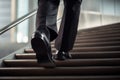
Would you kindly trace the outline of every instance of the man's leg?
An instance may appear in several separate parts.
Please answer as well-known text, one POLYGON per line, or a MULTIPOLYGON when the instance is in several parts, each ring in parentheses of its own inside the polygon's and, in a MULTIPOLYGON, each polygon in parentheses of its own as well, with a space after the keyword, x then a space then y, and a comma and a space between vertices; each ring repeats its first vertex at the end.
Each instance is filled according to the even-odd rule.
POLYGON ((58 37, 57 37, 55 45, 58 50, 59 50, 58 54, 58 58, 61 57, 59 58, 64 59, 63 56, 64 58, 63 54, 68 54, 64 57, 68 57, 68 58, 70 57, 68 53, 71 49, 72 50, 75 40, 77 32, 78 24, 79 21, 80 7, 82 0, 64 0, 64 6, 65 4, 64 12, 61 25, 60 28, 58 37))
POLYGON ((58 37, 57 30, 57 23, 56 25, 57 21, 57 16, 59 3, 61 1, 57 0, 48 0, 48 7, 46 19, 46 25, 48 28, 50 32, 50 41, 54 41, 52 40, 56 39, 57 35, 58 37))
POLYGON ((55 29, 53 29, 57 26, 52 27, 53 23, 57 23, 56 22, 55 20, 57 19, 49 19, 52 18, 56 18, 57 12, 56 14, 57 10, 55 10, 57 6, 55 8, 54 6, 55 4, 56 6, 55 0, 50 0, 52 1, 46 0, 39 0, 38 5, 38 9, 36 19, 36 26, 37 28, 34 35, 33 36, 31 41, 32 47, 36 54, 36 56, 38 63, 42 64, 45 67, 54 67, 54 62, 52 58, 52 54, 51 50, 50 41, 51 40, 56 36, 57 36, 57 32, 56 35, 51 35, 50 33, 54 32, 55 34, 55 29), (50 22, 50 20, 53 20, 53 22, 50 22), (54 5, 53 4, 54 3, 55 3, 54 5))
POLYGON ((56 23, 57 19, 57 15, 59 3, 61 1, 57 0, 39 0, 38 3, 39 7, 38 5, 38 10, 36 20, 36 27, 40 29, 44 27, 44 24, 49 31, 50 33, 50 41, 52 41, 58 36, 57 31, 57 24, 56 23))

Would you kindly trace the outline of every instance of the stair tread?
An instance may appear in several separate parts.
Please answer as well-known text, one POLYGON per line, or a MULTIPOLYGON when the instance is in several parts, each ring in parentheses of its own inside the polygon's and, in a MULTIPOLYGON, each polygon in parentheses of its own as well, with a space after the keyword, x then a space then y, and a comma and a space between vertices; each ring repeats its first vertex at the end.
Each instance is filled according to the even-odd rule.
MULTIPOLYGON (((120 46, 94 46, 90 47, 77 47, 72 49, 74 50, 70 50, 74 52, 75 51, 80 51, 85 52, 86 50, 90 51, 94 50, 95 51, 113 51, 117 50, 120 51, 120 46)), ((24 52, 27 53, 34 53, 33 49, 25 49, 24 52)), ((55 52, 57 50, 54 48, 52 48, 52 51, 55 52)))
MULTIPOLYGON (((100 60, 102 61, 107 60, 120 60, 120 58, 105 58, 97 59, 99 58, 95 59, 69 59, 61 61, 57 60, 54 61, 58 62, 57 61, 61 62, 70 61, 85 61, 83 60, 87 61, 94 60, 92 61, 100 60)), ((8 60, 10 59, 6 60, 8 59, 4 60, 5 61, 29 61, 27 62, 31 61, 35 61, 35 59, 20 59, 8 60)))
POLYGON ((109 28, 111 27, 108 28, 102 27, 103 28, 97 27, 96 26, 97 30, 96 30, 94 26, 94 30, 92 27, 90 31, 90 27, 88 31, 88 29, 83 30, 79 30, 82 31, 78 33, 85 32, 94 32, 98 31, 101 32, 108 31, 119 30, 120 28, 119 26, 116 27, 109 28))
MULTIPOLYGON (((70 59, 63 61, 61 61, 55 60, 55 63, 57 67, 62 67, 60 66, 68 67, 68 66, 72 67, 73 65, 73 67, 82 66, 94 66, 92 65, 97 66, 106 66, 104 65, 109 66, 116 66, 120 65, 120 58, 106 58, 108 59, 104 58, 106 59, 103 58, 101 59, 70 59)), ((28 67, 31 66, 29 67, 37 66, 41 66, 41 64, 38 64, 36 59, 18 59, 14 60, 4 60, 5 65, 8 66, 14 66, 12 67, 16 66, 20 67, 19 66, 21 67, 23 66, 26 67, 24 66, 28 67)))
MULTIPOLYGON (((90 47, 95 46, 111 46, 109 45, 115 46, 119 46, 120 45, 120 41, 110 41, 112 42, 109 41, 107 42, 77 42, 74 44, 74 48, 78 47, 82 47, 83 45, 83 47, 88 46, 92 46, 90 47)), ((54 45, 52 43, 51 47, 54 48, 54 45)))
POLYGON ((44 75, 48 76, 47 75, 51 76, 50 75, 56 76, 59 75, 63 76, 61 75, 74 75, 72 76, 77 75, 75 76, 80 75, 119 75, 120 73, 119 74, 120 70, 120 66, 93 66, 91 67, 58 67, 54 68, 50 69, 52 68, 47 69, 42 67, 11 67, 7 68, 9 67, 0 68, 0 74, 1 72, 0 76, 8 75, 11 76, 17 76, 22 75, 20 76, 25 76, 29 75, 29 76, 33 75, 32 76, 44 75))
POLYGON ((36 70, 47 70, 45 71, 50 70, 67 70, 72 69, 70 70, 74 69, 77 70, 78 69, 82 69, 80 70, 85 69, 100 69, 98 68, 105 69, 118 69, 116 68, 120 69, 120 66, 81 66, 77 67, 61 67, 51 68, 37 67, 0 67, 0 71, 8 70, 12 71, 13 70, 22 70, 20 71, 25 70, 33 70, 31 69, 36 70))
POLYGON ((113 41, 109 42, 105 41, 107 42, 88 42, 84 43, 80 42, 75 43, 75 45, 82 44, 99 44, 102 43, 100 44, 111 43, 120 43, 120 41, 113 41))
POLYGON ((98 30, 99 31, 108 31, 114 29, 120 29, 120 26, 119 28, 120 25, 118 25, 117 26, 113 24, 111 28, 111 25, 109 26, 110 25, 96 27, 87 29, 79 30, 82 32, 89 32, 98 30))
POLYGON ((75 45, 77 45, 80 44, 78 45, 83 44, 100 44, 113 43, 120 43, 120 41, 113 41, 109 42, 88 42, 84 43, 80 42, 76 42, 75 45))
POLYGON ((120 46, 98 46, 88 47, 90 46, 86 47, 87 46, 83 47, 79 47, 73 48, 73 50, 77 50, 80 49, 78 50, 83 49, 102 49, 113 48, 111 49, 115 48, 119 48, 120 50, 120 46))
MULTIPOLYGON (((98 51, 94 52, 71 52, 69 53, 73 55, 80 54, 110 54, 117 53, 115 54, 120 53, 120 51, 102 51, 96 52, 98 51)), ((16 55, 35 55, 35 53, 27 53, 29 54, 21 53, 16 53, 16 55)), ((54 56, 56 53, 53 53, 54 56)))
MULTIPOLYGON (((104 52, 70 52, 71 56, 72 54, 72 59, 81 58, 79 59, 84 58, 119 58, 120 56, 120 51, 109 51, 111 52, 107 51, 102 51, 104 52)), ((34 53, 25 53, 27 54, 21 53, 16 53, 15 56, 16 59, 35 59, 36 58, 36 54, 34 53)), ((57 53, 53 53, 53 56, 57 55, 55 54, 57 53)))
POLYGON ((119 30, 120 28, 118 27, 106 28, 102 27, 101 30, 99 27, 95 27, 98 29, 93 29, 89 30, 91 29, 87 30, 88 29, 84 30, 79 30, 79 33, 83 33, 92 32, 98 32, 96 31, 101 32, 105 32, 109 31, 107 32, 111 31, 112 32, 114 30, 119 30))
MULTIPOLYGON (((75 42, 74 47, 82 45, 87 45, 92 44, 90 45, 99 44, 120 44, 120 41, 108 41, 104 42, 106 41, 102 42, 104 41, 98 42, 88 42, 90 41, 86 42, 78 41, 79 42, 75 42)), ((54 44, 50 45, 53 47, 54 47, 54 44)))
POLYGON ((113 41, 109 42, 84 42, 86 43, 81 42, 77 42, 74 44, 74 48, 77 47, 88 46, 92 47, 93 46, 111 46, 109 45, 116 46, 114 45, 118 46, 117 45, 119 46, 120 45, 120 41, 113 41))
POLYGON ((100 30, 100 32, 98 31, 84 32, 78 33, 80 34, 76 37, 83 36, 87 36, 96 35, 100 36, 98 35, 109 34, 117 34, 118 33, 119 35, 120 29, 118 30, 115 29, 115 31, 110 30, 110 31, 101 32, 100 30))
MULTIPOLYGON (((106 38, 107 37, 103 38, 98 38, 100 39, 96 38, 92 38, 86 39, 82 38, 84 39, 80 38, 76 39, 75 43, 76 42, 83 42, 87 41, 85 42, 94 41, 98 41, 96 42, 102 41, 100 42, 107 41, 105 42, 110 41, 110 42, 113 41, 119 41, 120 39, 120 37, 113 37, 115 38, 110 37, 106 38)), ((53 41, 52 44, 54 43, 53 41)))
POLYGON ((108 35, 98 35, 100 36, 96 35, 84 36, 82 36, 76 37, 80 39, 83 38, 85 39, 90 38, 102 38, 115 37, 119 37, 120 35, 120 34, 109 34, 111 35, 107 34, 108 35))
MULTIPOLYGON (((92 47, 79 47, 73 48, 73 50, 76 49, 81 48, 79 49, 91 48, 115 48, 120 47, 120 46, 94 46, 92 47)), ((30 51, 28 50, 32 51, 34 50, 30 48, 28 49, 24 49, 26 50, 30 51)), ((55 49, 54 47, 53 50, 55 49)))
MULTIPOLYGON (((102 39, 110 39, 118 38, 119 40, 120 36, 114 36, 112 37, 105 37, 107 38, 103 37, 105 38, 99 38, 102 39), (114 37, 115 38, 113 38, 113 37, 114 37)), ((76 40, 81 40, 83 38, 79 37, 76 37, 76 40)), ((93 39, 99 39, 97 38, 90 38, 93 39)))
MULTIPOLYGON (((80 54, 78 55, 82 54, 80 55, 84 54, 82 55, 87 54, 116 54, 120 53, 120 51, 104 51, 100 52, 70 52, 71 56, 72 55, 80 54)), ((18 53, 16 54, 17 56, 24 55, 22 56, 26 55, 24 56, 31 55, 37 55, 34 53, 27 53, 29 54, 22 53, 18 53)), ((53 53, 54 56, 56 53, 53 53)))
POLYGON ((109 75, 105 76, 23 76, 17 77, 13 76, 9 77, 10 76, 0 77, 0 80, 2 79, 3 80, 37 80, 35 79, 42 80, 47 80, 45 79, 49 80, 54 79, 57 80, 55 79, 62 80, 80 80, 80 79, 84 80, 88 79, 86 80, 92 80, 90 79, 94 80, 103 79, 101 80, 106 79, 112 80, 119 79, 120 79, 120 75, 109 75))
POLYGON ((84 31, 84 33, 91 32, 97 32, 95 31, 103 32, 116 30, 119 30, 120 28, 119 26, 115 27, 115 26, 111 28, 109 27, 110 28, 101 27, 97 27, 86 29, 82 30, 84 29, 80 30, 79 29, 79 33, 83 33, 84 31))
MULTIPOLYGON (((86 41, 91 40, 100 40, 98 39, 103 40, 107 40, 105 39, 110 40, 117 40, 115 39, 120 40, 120 37, 119 36, 115 36, 113 39, 113 37, 109 37, 97 38, 93 38, 85 39, 80 37, 76 38, 75 42, 83 41, 86 40, 84 41, 88 40, 86 41)), ((53 42, 50 43, 54 44, 54 40, 53 42)))

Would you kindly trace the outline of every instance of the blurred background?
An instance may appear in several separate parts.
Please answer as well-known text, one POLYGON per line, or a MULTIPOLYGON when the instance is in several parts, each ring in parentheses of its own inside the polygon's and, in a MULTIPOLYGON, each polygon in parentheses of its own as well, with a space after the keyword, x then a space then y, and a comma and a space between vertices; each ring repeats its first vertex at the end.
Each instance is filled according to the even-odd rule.
MULTIPOLYGON (((78 30, 83 29, 89 28, 98 27, 102 25, 112 24, 115 23, 119 23, 120 21, 120 0, 83 0, 83 2, 81 8, 81 14, 79 20, 79 26, 78 30)), ((0 58, 2 58, 7 55, 29 44, 30 42, 31 36, 35 29, 35 19, 36 15, 34 15, 34 16, 26 20, 18 25, 14 28, 8 31, 1 35, 0 36, 0 58)), ((7 25, 23 16, 28 13, 34 10, 35 9, 37 9, 37 0, 0 0, 0 29, 1 29, 7 25)), ((63 2, 64 1, 60 0, 61 2, 59 7, 58 18, 61 18, 62 16, 63 11, 64 7, 63 2)), ((58 28, 59 30, 60 21, 58 23, 58 28)))

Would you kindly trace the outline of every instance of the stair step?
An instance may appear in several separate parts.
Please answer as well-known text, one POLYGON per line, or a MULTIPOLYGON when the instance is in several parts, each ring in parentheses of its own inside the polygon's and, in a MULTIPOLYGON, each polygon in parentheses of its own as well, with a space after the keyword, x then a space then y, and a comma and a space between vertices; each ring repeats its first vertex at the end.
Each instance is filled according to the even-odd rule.
POLYGON ((109 28, 111 27, 107 28, 105 27, 97 27, 86 29, 78 31, 80 32, 78 33, 83 32, 98 32, 96 31, 101 32, 110 31, 119 30, 120 28, 119 26, 115 26, 113 27, 109 28))
MULTIPOLYGON (((120 41, 120 37, 113 37, 115 38, 111 37, 109 38, 102 38, 98 39, 96 38, 84 39, 76 39, 75 44, 81 42, 81 43, 92 42, 109 42, 116 41, 120 41)), ((54 44, 53 41, 52 44, 54 44)))
POLYGON ((95 76, 100 75, 120 75, 120 66, 94 66, 90 67, 59 67, 46 69, 41 67, 11 67, 7 68, 9 67, 0 68, 0 76, 41 76, 46 75, 47 77, 47 75, 51 76, 55 76, 59 75, 61 76, 65 76, 69 75, 74 76, 81 75, 79 76, 86 75, 97 75, 95 76))
POLYGON ((114 75, 116 76, 112 75, 107 75, 109 76, 27 76, 13 77, 15 76, 11 77, 8 76, 4 77, 0 77, 0 80, 120 80, 120 75, 114 75))
POLYGON ((88 42, 84 43, 80 42, 78 43, 77 41, 74 45, 74 47, 83 47, 88 46, 86 47, 91 46, 91 47, 94 46, 119 46, 120 45, 120 41, 112 41, 110 42, 90 42, 92 43, 88 42))
MULTIPOLYGON (((82 42, 80 43, 93 42, 109 42, 116 41, 120 41, 120 37, 118 36, 114 37, 109 37, 97 38, 88 38, 86 39, 82 38, 84 39, 80 38, 80 37, 75 40, 75 44, 79 43, 82 42)), ((54 45, 55 42, 53 42, 55 41, 51 42, 51 45, 54 45)))
MULTIPOLYGON (((85 43, 81 42, 75 42, 74 47, 74 48, 79 47, 83 47, 88 46, 86 47, 92 46, 90 47, 97 46, 119 46, 120 45, 120 41, 115 41, 107 42, 109 41, 105 42, 85 42, 87 43, 83 42, 85 43)), ((52 44, 51 46, 53 49, 54 45, 54 44, 52 44)))
POLYGON ((106 34, 108 35, 104 34, 106 35, 97 35, 85 36, 79 36, 75 38, 80 39, 87 39, 96 38, 100 39, 101 38, 108 38, 113 37, 111 38, 115 37, 119 37, 120 35, 120 34, 106 34))
MULTIPOLYGON (((34 53, 33 49, 31 49, 27 48, 29 49, 24 49, 24 53, 34 53)), ((52 52, 55 52, 56 51, 55 47, 53 50, 52 48, 52 52)))
POLYGON ((98 51, 120 51, 120 46, 96 46, 92 47, 81 47, 73 48, 72 52, 73 51, 74 52, 78 51, 79 52, 85 52, 98 51))
MULTIPOLYGON (((103 58, 101 59, 70 59, 63 61, 59 61, 55 60, 55 63, 57 67, 64 67, 62 66, 67 67, 71 66, 70 67, 74 66, 72 67, 85 66, 116 66, 120 65, 120 58, 109 58, 105 59, 103 58)), ((3 61, 5 65, 5 66, 12 67, 34 67, 41 66, 41 64, 38 64, 36 59, 20 59, 18 60, 5 60, 3 61)))
MULTIPOLYGON (((96 46, 97 47, 93 46, 95 47, 80 47, 72 48, 74 49, 70 51, 73 52, 90 52, 93 51, 91 52, 98 51, 120 51, 120 46, 98 46, 100 47, 96 46)), ((34 53, 33 49, 25 49, 24 52, 27 53, 34 53)), ((52 49, 53 53, 57 50, 55 49, 56 48, 52 49)))
POLYGON ((92 32, 90 33, 94 32, 92 33, 97 32, 110 32, 119 31, 120 29, 120 27, 116 27, 103 29, 104 28, 103 26, 100 30, 99 27, 96 28, 98 29, 92 29, 91 27, 91 31, 89 27, 89 29, 80 29, 78 33, 85 33, 92 32))
MULTIPOLYGON (((74 59, 81 58, 79 59, 88 58, 119 58, 120 56, 120 51, 113 51, 107 52, 103 51, 105 52, 73 52, 75 53, 71 52, 69 53, 71 54, 73 59, 74 59)), ((16 59, 35 59, 36 58, 36 54, 34 53, 23 54, 25 53, 21 54, 17 54, 15 55, 16 59)), ((53 56, 55 55, 54 53, 53 56)))
POLYGON ((95 31, 82 32, 79 33, 79 36, 85 36, 98 35, 111 34, 119 34, 120 30, 120 29, 113 29, 115 30, 103 31, 97 31, 99 30, 95 31))
POLYGON ((97 27, 86 29, 80 31, 86 32, 95 31, 107 31, 115 29, 120 29, 119 25, 120 27, 120 24, 113 24, 111 25, 112 24, 108 25, 97 27))

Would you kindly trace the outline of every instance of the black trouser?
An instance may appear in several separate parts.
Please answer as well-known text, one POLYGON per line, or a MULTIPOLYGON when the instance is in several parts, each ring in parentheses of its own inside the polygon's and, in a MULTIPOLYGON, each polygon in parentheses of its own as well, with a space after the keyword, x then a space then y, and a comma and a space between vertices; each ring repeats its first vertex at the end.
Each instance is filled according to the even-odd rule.
POLYGON ((38 0, 38 8, 36 20, 36 27, 40 29, 41 28, 45 26, 49 29, 50 33, 50 39, 51 41, 55 39, 56 39, 55 43, 55 47, 59 50, 68 51, 72 49, 74 44, 75 39, 76 37, 78 24, 80 11, 80 7, 82 0, 64 0, 64 11, 61 24, 60 27, 60 29, 57 35, 57 26, 56 24, 57 20, 57 16, 58 8, 60 0, 38 0))

